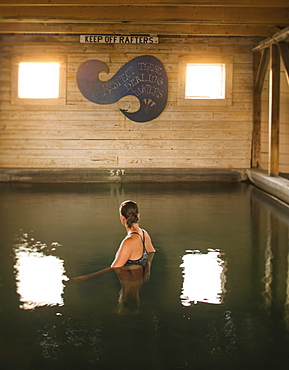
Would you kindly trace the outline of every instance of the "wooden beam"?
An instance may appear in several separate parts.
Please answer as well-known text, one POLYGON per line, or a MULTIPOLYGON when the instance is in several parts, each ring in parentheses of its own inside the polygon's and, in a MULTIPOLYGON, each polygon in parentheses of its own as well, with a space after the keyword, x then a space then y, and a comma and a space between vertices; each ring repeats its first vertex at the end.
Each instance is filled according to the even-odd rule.
POLYGON ((251 166, 254 168, 258 168, 260 167, 261 159, 261 93, 257 93, 255 92, 253 96, 253 122, 252 143, 252 161, 251 166))
POLYGON ((253 62, 255 79, 253 95, 253 122, 252 145, 252 167, 256 168, 260 167, 261 159, 261 105, 261 95, 266 73, 268 68, 270 57, 270 53, 269 49, 263 49, 261 55, 259 59, 259 53, 253 53, 253 62))
POLYGON ((141 22, 135 23, 116 23, 112 24, 108 23, 71 23, 29 22, 14 22, 0 23, 0 34, 4 34, 15 33, 15 34, 28 33, 61 34, 145 34, 170 35, 223 36, 266 37, 275 33, 277 29, 275 25, 270 25, 266 26, 262 25, 250 25, 246 24, 240 25, 231 25, 196 23, 192 24, 184 23, 172 23, 168 24, 156 23, 145 23, 141 22))
POLYGON ((269 62, 270 58, 270 54, 269 49, 264 49, 262 53, 259 65, 257 70, 255 82, 254 87, 254 92, 259 93, 261 93, 265 77, 269 62))
POLYGON ((277 45, 270 45, 270 64, 269 103, 269 170, 269 176, 279 176, 279 125, 280 103, 280 57, 277 45))
POLYGON ((285 72, 288 84, 289 84, 289 47, 288 43, 283 42, 279 42, 281 43, 278 43, 279 50, 282 58, 285 69, 285 72))
POLYGON ((71 23, 80 23, 84 22, 89 23, 139 22, 164 23, 168 22, 175 23, 199 23, 201 22, 226 25, 239 24, 269 25, 276 24, 282 27, 288 25, 289 17, 289 7, 281 8, 265 8, 239 7, 237 12, 235 7, 224 7, 168 6, 119 6, 115 7, 111 6, 88 6, 82 7, 70 5, 72 6, 59 6, 55 7, 49 6, 1 6, 0 22, 24 22, 28 21, 35 22, 44 21, 42 22, 71 23))
POLYGON ((285 41, 289 39, 289 27, 287 27, 272 36, 263 41, 253 49, 254 53, 256 51, 261 51, 261 50, 270 46, 277 43, 285 41))
MULTIPOLYGON (((56 6, 68 5, 87 6, 114 6, 121 5, 126 6, 131 5, 148 6, 146 5, 155 6, 163 5, 170 6, 176 6, 176 0, 125 0, 124 1, 118 0, 99 1, 91 0, 87 0, 83 1, 79 0, 61 0, 61 2, 58 0, 0 0, 0 5, 21 6, 41 6, 45 5, 56 6)), ((223 7, 227 6, 234 7, 244 7, 244 2, 247 7, 288 7, 288 0, 275 0, 272 5, 272 0, 252 0, 248 1, 240 0, 198 0, 197 2, 194 0, 187 0, 185 1, 178 1, 177 6, 194 6, 203 7, 214 6, 223 7)))
POLYGON ((268 57, 265 58, 264 51, 260 57, 260 53, 253 53, 253 70, 255 85, 254 83, 253 100, 253 120, 252 143, 251 167, 256 168, 260 167, 261 159, 261 93, 263 82, 263 71, 266 64, 267 64, 266 68, 268 67, 269 57, 269 52, 267 51, 266 53, 268 57), (267 63, 264 59, 268 59, 267 63))

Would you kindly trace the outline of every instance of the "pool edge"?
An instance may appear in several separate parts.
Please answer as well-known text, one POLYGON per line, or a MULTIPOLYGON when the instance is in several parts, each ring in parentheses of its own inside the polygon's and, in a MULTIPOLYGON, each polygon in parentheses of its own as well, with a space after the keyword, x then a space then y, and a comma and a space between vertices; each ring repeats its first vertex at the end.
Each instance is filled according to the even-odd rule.
POLYGON ((173 168, 83 168, 71 169, 63 168, 53 169, 31 168, 0 168, 0 182, 15 182, 60 183, 94 183, 127 182, 204 182, 208 181, 229 182, 239 182, 248 180, 246 169, 219 169, 173 168))
POLYGON ((247 174, 250 181, 254 185, 267 193, 288 204, 289 204, 289 180, 278 176, 269 176, 265 171, 257 169, 247 169, 247 174))

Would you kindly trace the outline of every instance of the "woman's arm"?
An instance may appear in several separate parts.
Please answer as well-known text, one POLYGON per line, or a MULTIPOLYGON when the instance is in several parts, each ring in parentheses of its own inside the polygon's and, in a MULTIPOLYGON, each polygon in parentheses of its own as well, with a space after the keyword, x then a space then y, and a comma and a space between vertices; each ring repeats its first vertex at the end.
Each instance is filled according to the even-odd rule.
POLYGON ((145 246, 148 253, 155 252, 156 252, 156 250, 153 245, 150 237, 148 233, 144 230, 143 230, 145 234, 145 246))
POLYGON ((113 268, 111 267, 109 267, 90 274, 77 277, 76 276, 73 280, 77 282, 84 282, 89 279, 96 276, 101 275, 108 272, 113 270, 113 268))
POLYGON ((131 250, 130 244, 131 242, 127 239, 125 239, 121 244, 116 254, 116 256, 110 267, 101 270, 90 274, 77 277, 73 279, 74 281, 79 282, 83 282, 91 278, 108 272, 118 268, 123 267, 126 263, 130 256, 131 250))
MULTIPOLYGON (((106 268, 90 274, 77 277, 73 279, 74 281, 79 282, 83 282, 91 278, 108 272, 113 270, 124 266, 130 257, 133 246, 133 241, 129 238, 123 240, 116 254, 115 258, 110 267, 106 268)), ((146 231, 144 231, 145 233, 145 244, 147 252, 151 253, 152 252, 156 252, 156 251, 152 244, 151 239, 146 231)))

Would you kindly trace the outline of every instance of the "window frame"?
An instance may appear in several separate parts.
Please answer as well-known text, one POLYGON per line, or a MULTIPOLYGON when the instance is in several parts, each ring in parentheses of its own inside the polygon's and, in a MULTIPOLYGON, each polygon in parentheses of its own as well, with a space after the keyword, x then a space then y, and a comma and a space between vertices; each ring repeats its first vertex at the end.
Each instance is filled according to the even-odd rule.
POLYGON ((196 56, 188 56, 179 61, 178 74, 178 85, 177 100, 177 104, 183 106, 223 106, 232 105, 232 94, 233 72, 233 58, 229 57, 219 56, 204 57, 196 56), (225 98, 219 98, 215 99, 207 98, 186 98, 185 94, 186 86, 186 68, 188 64, 202 64, 206 65, 211 64, 225 64, 225 98))
POLYGON ((43 54, 32 54, 26 55, 16 56, 12 58, 11 77, 11 104, 14 105, 66 105, 66 57, 62 56, 43 54), (18 95, 18 86, 19 64, 23 62, 44 63, 55 62, 60 64, 59 77, 59 94, 58 98, 20 98, 18 95))

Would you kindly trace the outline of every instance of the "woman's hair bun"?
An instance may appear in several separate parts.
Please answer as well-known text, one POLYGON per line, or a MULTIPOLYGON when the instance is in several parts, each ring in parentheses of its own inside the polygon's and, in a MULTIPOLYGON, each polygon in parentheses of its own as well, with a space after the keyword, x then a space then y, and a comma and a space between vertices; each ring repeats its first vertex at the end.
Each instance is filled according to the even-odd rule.
POLYGON ((137 205, 134 201, 128 200, 123 202, 122 202, 120 206, 120 214, 126 218, 127 222, 127 225, 130 229, 133 225, 133 224, 138 222, 139 220, 139 216, 138 218, 139 212, 139 210, 137 205))

